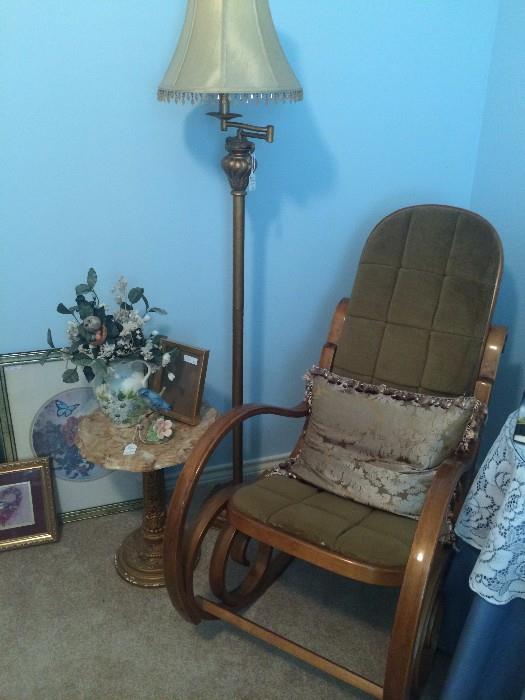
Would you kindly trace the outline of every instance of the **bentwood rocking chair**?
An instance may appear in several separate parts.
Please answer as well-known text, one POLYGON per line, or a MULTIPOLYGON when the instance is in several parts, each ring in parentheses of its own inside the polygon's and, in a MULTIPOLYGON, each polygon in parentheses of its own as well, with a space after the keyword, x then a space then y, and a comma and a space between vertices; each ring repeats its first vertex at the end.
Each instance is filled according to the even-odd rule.
MULTIPOLYGON (((453 450, 435 466, 419 517, 409 517, 355 501, 299 478, 287 478, 277 473, 248 485, 231 485, 211 496, 190 528, 187 522, 191 499, 202 471, 218 443, 236 426, 258 413, 297 418, 310 416, 310 403, 306 401, 291 409, 252 404, 235 408, 217 420, 194 449, 179 478, 169 507, 165 540, 166 585, 173 604, 185 619, 197 625, 203 620, 221 619, 379 698, 401 700, 418 695, 432 659, 440 610, 439 588, 452 546, 451 527, 463 501, 478 448, 479 436, 462 452, 453 450), (241 616, 238 612, 262 594, 294 557, 360 582, 401 588, 389 644, 383 687, 241 616), (209 571, 211 589, 218 602, 194 594, 193 573, 203 539, 221 511, 226 521, 216 540, 209 571), (228 559, 246 565, 246 576, 240 585, 230 591, 225 580, 228 559), (256 553, 248 562, 247 546, 250 539, 258 542, 256 553)), ((480 216, 462 209, 436 205, 407 207, 386 217, 374 228, 364 247, 351 297, 338 303, 321 356, 318 373, 333 377, 332 382, 346 386, 341 375, 357 388, 386 385, 403 396, 463 397, 472 395, 486 406, 488 402, 506 335, 505 328, 489 326, 502 270, 502 248, 494 228, 480 216)), ((308 441, 309 419, 291 458, 299 456, 308 441)))

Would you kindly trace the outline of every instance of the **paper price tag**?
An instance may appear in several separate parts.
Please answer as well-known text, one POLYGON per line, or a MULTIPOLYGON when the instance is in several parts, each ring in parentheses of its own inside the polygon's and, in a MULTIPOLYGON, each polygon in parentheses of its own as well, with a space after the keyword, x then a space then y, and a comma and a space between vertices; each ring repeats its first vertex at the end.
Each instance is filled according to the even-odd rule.
POLYGON ((198 363, 198 358, 188 355, 184 355, 184 361, 188 363, 193 365, 197 365, 198 363))

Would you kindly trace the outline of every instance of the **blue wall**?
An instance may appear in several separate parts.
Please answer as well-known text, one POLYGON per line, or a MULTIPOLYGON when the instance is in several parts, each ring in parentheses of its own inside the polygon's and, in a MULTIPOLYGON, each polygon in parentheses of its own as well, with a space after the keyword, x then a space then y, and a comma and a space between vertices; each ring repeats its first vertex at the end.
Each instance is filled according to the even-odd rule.
POLYGON ((505 270, 494 320, 509 326, 509 338, 503 358, 486 435, 488 445, 494 439, 508 413, 516 408, 525 387, 525 248, 524 241, 525 219, 525 92, 524 70, 525 60, 525 6, 522 0, 507 0, 501 3, 495 39, 480 146, 472 197, 472 208, 484 215, 496 226, 503 240, 505 255, 505 270))
MULTIPOLYGON (((43 348, 46 329, 51 325, 59 342, 64 319, 54 312, 57 301, 66 301, 91 264, 98 270, 106 300, 115 278, 123 272, 133 284, 143 285, 151 302, 170 310, 161 330, 182 341, 212 349, 206 395, 222 409, 227 405, 230 382, 230 208, 228 189, 218 163, 223 151, 223 137, 201 107, 158 104, 154 94, 174 49, 183 20, 184 0, 93 0, 15 0, 3 3, 0 29, 2 102, 0 207, 3 239, 1 284, 3 326, 0 353, 43 348)), ((246 399, 291 404, 301 398, 303 373, 317 358, 335 302, 349 292, 361 245, 373 223, 391 210, 411 203, 440 202, 470 207, 498 7, 498 0, 441 0, 437 2, 377 0, 336 0, 311 4, 300 0, 271 0, 274 19, 286 51, 305 89, 303 104, 240 109, 248 119, 277 126, 275 144, 257 144, 259 164, 257 190, 248 197, 246 268, 246 399)), ((251 433, 250 454, 278 454, 288 449, 296 430, 264 419, 263 427, 251 433)), ((474 202, 487 211, 485 189, 492 189, 479 173, 491 166, 490 121, 498 118, 488 110, 477 173, 474 202)), ((507 281, 506 296, 516 300, 518 280, 507 281)), ((500 201, 509 202, 508 192, 500 191, 500 201)), ((494 201, 495 224, 501 209, 494 201)))

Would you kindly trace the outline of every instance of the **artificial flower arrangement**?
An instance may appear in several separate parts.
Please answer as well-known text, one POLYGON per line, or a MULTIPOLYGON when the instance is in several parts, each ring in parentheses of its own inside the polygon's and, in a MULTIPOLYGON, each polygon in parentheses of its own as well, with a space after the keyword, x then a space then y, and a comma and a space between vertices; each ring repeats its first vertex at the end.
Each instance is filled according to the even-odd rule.
MULTIPOLYGON (((86 282, 75 286, 76 299, 74 305, 70 306, 60 303, 57 307, 58 313, 74 317, 68 322, 67 334, 71 345, 60 349, 62 355, 73 368, 66 368, 62 377, 64 382, 73 383, 79 380, 79 367, 89 383, 96 377, 104 378, 107 374, 110 366, 116 361, 134 359, 144 361, 153 372, 170 362, 178 351, 164 353, 161 346, 163 336, 154 330, 148 335, 144 333, 143 327, 150 319, 150 313, 166 314, 166 311, 158 307, 151 307, 141 287, 135 287, 128 290, 128 283, 124 277, 120 277, 112 291, 117 305, 117 309, 110 313, 106 304, 101 303, 95 289, 97 274, 91 267, 88 272, 86 282), (142 301, 145 312, 141 315, 133 306, 142 301)), ((55 348, 50 328, 46 338, 51 348, 55 348)))
MULTIPOLYGON (((151 374, 166 366, 176 359, 179 352, 177 348, 165 353, 162 347, 163 336, 154 330, 148 334, 143 330, 152 313, 167 314, 162 308, 150 306, 142 287, 134 287, 128 290, 128 282, 121 276, 112 290, 117 308, 111 310, 101 302, 95 289, 97 275, 94 269, 90 268, 85 282, 75 286, 75 304, 70 306, 60 303, 57 307, 58 313, 73 317, 68 323, 67 332, 70 344, 58 350, 66 361, 66 368, 62 376, 63 382, 72 383, 79 381, 81 371, 87 381, 95 383, 95 393, 103 412, 115 422, 121 424, 134 424, 147 410, 166 411, 171 407, 158 395, 147 388, 147 380, 151 374), (119 368, 126 362, 139 366, 135 372, 121 379, 119 368), (112 387, 115 376, 120 380, 117 392, 112 387), (135 308, 140 302, 143 308, 142 314, 135 308), (132 408, 126 408, 127 403, 133 400, 132 408)), ((159 431, 154 431, 160 439, 170 437, 171 421, 157 419, 159 431)), ((48 329, 47 340, 52 352, 55 347, 50 329, 48 329)), ((176 378, 170 372, 169 378, 172 382, 176 378)))

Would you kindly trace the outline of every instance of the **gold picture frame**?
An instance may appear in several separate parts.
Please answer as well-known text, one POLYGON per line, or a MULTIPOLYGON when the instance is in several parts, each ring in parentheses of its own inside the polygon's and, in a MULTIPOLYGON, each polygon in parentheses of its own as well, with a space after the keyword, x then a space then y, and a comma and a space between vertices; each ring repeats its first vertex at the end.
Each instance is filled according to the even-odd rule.
POLYGON ((0 551, 57 541, 58 537, 57 521, 49 462, 46 457, 28 460, 0 464, 0 551))
POLYGON ((122 470, 106 470, 100 465, 89 465, 88 473, 81 475, 72 470, 79 461, 79 454, 73 455, 69 449, 75 450, 68 442, 60 424, 65 424, 70 416, 76 416, 85 408, 87 413, 94 400, 92 390, 83 378, 76 384, 65 384, 62 379, 66 363, 60 351, 54 349, 49 357, 46 349, 26 352, 0 354, 0 463, 49 457, 50 461, 56 508, 60 521, 65 522, 117 512, 116 507, 129 511, 142 495, 142 485, 140 475, 122 470), (56 400, 67 401, 73 410, 70 414, 66 406, 59 421, 58 412, 54 413, 52 423, 59 425, 60 430, 55 433, 38 432, 38 416, 45 405, 56 406, 56 400), (70 391, 81 398, 68 398, 70 391), (50 444, 42 445, 40 438, 44 438, 50 444))
POLYGON ((171 410, 165 410, 159 411, 164 415, 193 426, 200 422, 200 411, 209 355, 209 350, 194 347, 164 338, 162 346, 165 352, 169 352, 175 349, 179 351, 174 360, 153 375, 150 382, 151 388, 162 396, 165 401, 171 406, 171 410))

